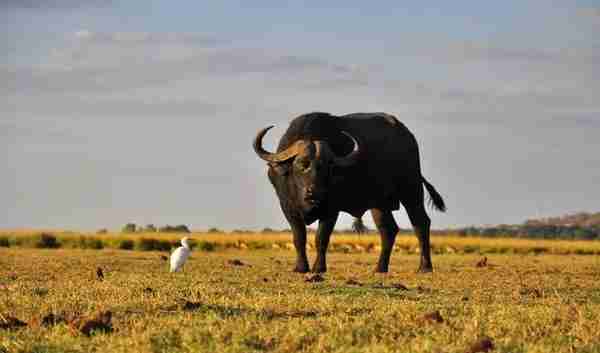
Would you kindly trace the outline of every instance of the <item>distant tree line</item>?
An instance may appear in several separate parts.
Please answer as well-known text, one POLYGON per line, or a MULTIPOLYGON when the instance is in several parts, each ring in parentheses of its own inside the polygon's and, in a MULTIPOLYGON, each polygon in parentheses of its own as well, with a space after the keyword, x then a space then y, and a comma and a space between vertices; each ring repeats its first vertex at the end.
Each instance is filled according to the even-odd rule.
POLYGON ((528 224, 518 225, 487 227, 468 227, 455 230, 442 231, 445 233, 453 233, 462 236, 487 237, 511 237, 541 239, 555 239, 600 240, 600 227, 597 226, 591 227, 554 225, 542 224, 536 225, 528 224))
MULTIPOLYGON (((574 225, 562 225, 544 224, 528 222, 522 225, 504 225, 480 227, 472 226, 463 228, 453 229, 431 230, 432 235, 455 235, 467 237, 486 237, 490 238, 499 237, 532 238, 530 239, 560 239, 583 240, 600 240, 600 225, 596 225, 589 227, 574 225)), ((134 233, 151 233, 155 232, 168 233, 190 233, 189 228, 185 225, 175 225, 177 226, 166 225, 158 228, 151 224, 144 226, 138 226, 134 223, 128 223, 122 227, 121 232, 129 234, 134 233)), ((283 229, 279 230, 266 227, 260 233, 291 233, 291 229, 283 229)), ((333 231, 334 233, 355 234, 360 235, 350 228, 333 231)), ((413 229, 399 229, 399 235, 413 234, 413 229)), ((213 227, 206 232, 211 233, 222 233, 223 231, 217 228, 213 227)), ((253 231, 237 229, 231 233, 254 233, 253 231)), ((374 234, 378 232, 373 229, 367 229, 361 234, 374 234)), ((308 227, 307 232, 313 233, 317 230, 308 227)), ((106 233, 105 228, 99 231, 99 233, 106 233)))
POLYGON ((177 226, 166 225, 162 227, 156 228, 153 224, 149 224, 145 226, 138 226, 134 223, 128 223, 122 227, 121 232, 124 233, 134 233, 138 232, 149 233, 153 232, 172 233, 190 233, 189 228, 185 225, 175 225, 177 226))
MULTIPOLYGON (((455 229, 431 230, 432 235, 457 235, 467 237, 507 237, 541 239, 564 239, 587 240, 600 240, 600 212, 596 213, 581 212, 563 216, 528 220, 519 225, 473 226, 455 229)), ((121 233, 149 233, 153 232, 172 233, 191 233, 187 225, 166 225, 158 228, 151 224, 144 226, 138 226, 134 223, 128 223, 121 228, 121 233)), ((262 229, 261 233, 292 233, 289 228, 280 230, 267 227, 262 229)), ((361 231, 365 234, 376 234, 377 230, 368 228, 363 223, 361 231)), ((334 233, 357 234, 353 228, 335 230, 334 233)), ((399 234, 405 235, 414 233, 411 228, 399 229, 399 234)), ((223 231, 213 226, 206 232, 211 233, 222 233, 223 231)), ((236 229, 230 233, 255 233, 250 230, 236 229)), ((314 233, 316 229, 309 227, 306 232, 314 233)), ((101 229, 97 233, 107 233, 106 229, 101 229)))
POLYGON ((465 236, 492 237, 517 237, 539 239, 566 239, 589 240, 600 240, 600 213, 580 212, 561 216, 527 220, 522 225, 501 225, 490 227, 469 227, 456 230, 453 233, 465 236))

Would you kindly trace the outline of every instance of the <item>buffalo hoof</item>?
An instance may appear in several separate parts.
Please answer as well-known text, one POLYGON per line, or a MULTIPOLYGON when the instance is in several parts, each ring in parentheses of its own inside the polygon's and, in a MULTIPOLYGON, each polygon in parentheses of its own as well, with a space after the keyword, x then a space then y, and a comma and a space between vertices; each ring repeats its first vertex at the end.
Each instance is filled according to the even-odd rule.
POLYGON ((417 273, 432 273, 433 271, 433 270, 432 266, 421 266, 417 271, 417 273))
POLYGON ((294 269, 293 268, 293 272, 300 273, 308 273, 310 270, 308 265, 296 265, 294 269))

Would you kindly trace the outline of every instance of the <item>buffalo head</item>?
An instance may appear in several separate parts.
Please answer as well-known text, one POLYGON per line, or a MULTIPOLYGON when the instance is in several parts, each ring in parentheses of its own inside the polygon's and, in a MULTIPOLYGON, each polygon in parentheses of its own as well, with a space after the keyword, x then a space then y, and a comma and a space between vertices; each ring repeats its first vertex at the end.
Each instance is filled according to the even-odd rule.
POLYGON ((253 146, 255 151, 260 158, 268 162, 269 168, 269 176, 276 188, 280 198, 284 197, 293 200, 294 206, 299 207, 306 220, 313 219, 327 201, 327 197, 333 182, 333 175, 335 167, 347 167, 356 163, 360 154, 359 144, 355 138, 346 132, 341 132, 351 139, 354 144, 354 148, 348 155, 339 156, 334 153, 328 142, 321 140, 298 140, 286 149, 276 153, 267 152, 262 146, 262 140, 264 136, 273 126, 269 126, 259 131, 255 138, 253 146))

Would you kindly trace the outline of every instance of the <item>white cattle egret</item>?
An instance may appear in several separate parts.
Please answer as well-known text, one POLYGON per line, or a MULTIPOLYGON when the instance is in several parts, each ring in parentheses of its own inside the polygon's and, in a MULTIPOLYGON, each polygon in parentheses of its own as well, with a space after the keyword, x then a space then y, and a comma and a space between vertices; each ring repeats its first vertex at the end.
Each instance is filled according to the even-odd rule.
POLYGON ((182 246, 177 248, 171 255, 170 260, 170 272, 178 272, 183 266, 187 259, 190 255, 191 250, 188 242, 188 238, 184 237, 181 241, 182 246))

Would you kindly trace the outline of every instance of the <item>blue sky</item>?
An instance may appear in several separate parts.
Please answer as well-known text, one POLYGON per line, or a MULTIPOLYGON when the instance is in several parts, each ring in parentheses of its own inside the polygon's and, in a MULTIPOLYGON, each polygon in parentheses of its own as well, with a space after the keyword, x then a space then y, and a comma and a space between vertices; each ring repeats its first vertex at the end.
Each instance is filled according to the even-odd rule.
MULTIPOLYGON (((125 4, 100 0, 1 1, 0 66, 0 176, 0 227, 117 228, 126 223, 187 224, 196 229, 286 227, 261 161, 253 153, 249 144, 257 130, 272 123, 277 125, 265 142, 272 148, 290 120, 303 113, 319 110, 339 114, 361 111, 384 111, 396 115, 415 133, 420 144, 424 173, 446 198, 450 210, 445 214, 431 212, 434 228, 479 224, 519 223, 530 217, 555 215, 583 210, 598 211, 600 172, 600 68, 600 4, 596 1, 512 1, 499 3, 463 2, 311 2, 188 2, 130 1, 125 4)), ((402 210, 395 213, 400 224, 409 226, 402 210)), ((348 226, 350 217, 342 217, 340 227, 348 226)))

